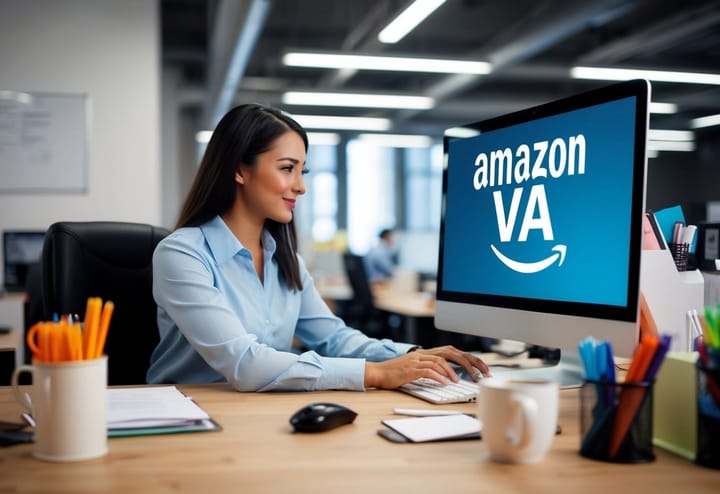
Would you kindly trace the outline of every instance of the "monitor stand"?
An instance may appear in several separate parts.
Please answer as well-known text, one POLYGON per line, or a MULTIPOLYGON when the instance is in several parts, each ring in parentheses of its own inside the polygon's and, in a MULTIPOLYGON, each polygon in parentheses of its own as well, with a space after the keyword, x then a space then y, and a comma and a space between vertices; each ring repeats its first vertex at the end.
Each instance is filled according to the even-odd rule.
POLYGON ((541 367, 524 367, 517 368, 498 365, 494 366, 490 363, 490 371, 493 376, 507 378, 515 380, 546 380, 557 382, 561 389, 578 388, 582 386, 584 379, 584 368, 578 353, 570 351, 562 350, 560 358, 557 363, 541 367))

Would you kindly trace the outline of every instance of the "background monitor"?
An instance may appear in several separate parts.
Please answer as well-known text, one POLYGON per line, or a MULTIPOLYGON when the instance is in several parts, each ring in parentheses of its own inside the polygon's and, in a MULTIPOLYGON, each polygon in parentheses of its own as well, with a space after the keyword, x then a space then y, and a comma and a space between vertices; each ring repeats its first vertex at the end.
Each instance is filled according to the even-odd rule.
POLYGON ((562 350, 561 365, 543 372, 565 387, 581 384, 583 375, 577 356, 577 344, 589 335, 611 342, 616 355, 630 357, 639 339, 638 318, 642 220, 645 202, 646 143, 650 86, 646 80, 636 80, 610 86, 504 116, 448 130, 444 139, 445 156, 435 324, 440 329, 488 337, 516 340, 562 350))
POLYGON ((4 269, 3 273, 4 287, 8 292, 21 292, 25 290, 28 271, 31 266, 40 261, 43 246, 45 231, 12 231, 8 230, 3 232, 3 255, 4 269))

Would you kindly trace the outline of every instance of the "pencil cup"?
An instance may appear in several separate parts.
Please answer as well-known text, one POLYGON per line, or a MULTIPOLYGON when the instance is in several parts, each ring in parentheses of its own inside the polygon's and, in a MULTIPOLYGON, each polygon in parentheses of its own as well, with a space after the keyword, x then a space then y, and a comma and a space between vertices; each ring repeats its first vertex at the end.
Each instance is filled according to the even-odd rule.
POLYGON ((592 381, 586 381, 580 391, 580 411, 581 441, 580 455, 596 460, 619 463, 647 463, 655 460, 652 441, 653 383, 649 382, 631 383, 615 383, 592 381))
POLYGON ((683 243, 671 243, 670 246, 671 253, 678 271, 686 271, 687 267, 689 252, 689 244, 683 243))
POLYGON ((34 360, 32 365, 23 365, 16 368, 12 375, 12 385, 16 400, 33 415, 36 423, 34 438, 33 456, 43 460, 62 462, 86 460, 102 456, 107 453, 107 356, 96 359, 50 363, 34 360), (23 373, 31 373, 33 380, 29 395, 18 386, 18 378, 23 373))
POLYGON ((720 469, 720 369, 710 369, 699 361, 697 366, 698 406, 697 448, 696 463, 711 468, 720 469))

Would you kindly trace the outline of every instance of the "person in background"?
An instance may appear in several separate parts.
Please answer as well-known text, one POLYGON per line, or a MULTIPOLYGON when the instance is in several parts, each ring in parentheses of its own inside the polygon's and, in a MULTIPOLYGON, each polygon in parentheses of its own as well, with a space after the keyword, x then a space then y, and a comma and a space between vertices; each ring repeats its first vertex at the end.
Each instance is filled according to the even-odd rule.
POLYGON ((445 383, 459 379, 449 362, 455 362, 472 376, 489 373, 484 361, 452 346, 424 349, 405 343, 370 338, 331 313, 319 294, 298 250, 293 214, 299 198, 305 193, 307 134, 289 115, 269 107, 251 104, 233 108, 221 119, 212 135, 182 210, 175 230, 158 244, 153 257, 153 294, 158 306, 159 342, 152 355, 147 377, 148 383, 199 383, 228 381, 237 391, 248 391, 395 388, 404 383, 423 377, 445 383), (292 350, 294 337, 307 350, 300 354, 292 350))
POLYGON ((395 269, 394 254, 395 235, 393 229, 383 229, 379 234, 379 238, 378 242, 368 253, 365 257, 365 264, 368 278, 371 283, 386 282, 392 278, 395 269))

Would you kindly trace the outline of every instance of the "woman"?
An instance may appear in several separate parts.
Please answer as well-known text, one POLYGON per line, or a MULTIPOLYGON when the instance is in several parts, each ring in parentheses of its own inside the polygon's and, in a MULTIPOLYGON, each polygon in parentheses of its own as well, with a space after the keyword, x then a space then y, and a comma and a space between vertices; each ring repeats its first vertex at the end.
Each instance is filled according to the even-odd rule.
POLYGON ((158 306, 159 343, 152 356, 147 378, 149 383, 190 383, 226 381, 239 391, 393 388, 423 376, 445 383, 459 379, 447 361, 454 361, 475 376, 474 368, 487 375, 487 366, 479 359, 450 346, 424 350, 402 343, 372 339, 349 327, 331 313, 313 285, 313 281, 298 254, 293 214, 297 199, 305 192, 307 134, 293 119, 278 110, 257 105, 242 105, 227 112, 214 131, 174 231, 159 244, 153 258, 153 293, 158 306), (300 354, 292 352, 293 337, 310 350, 300 354))

